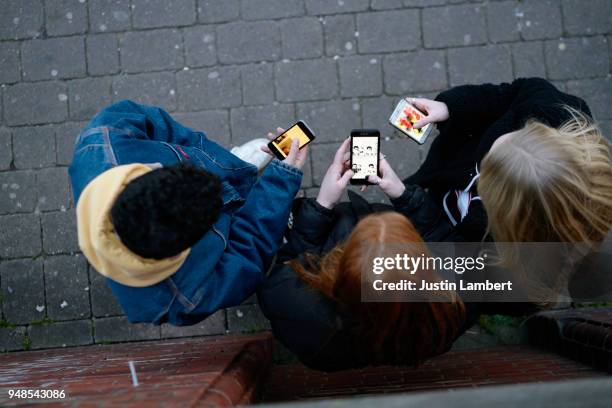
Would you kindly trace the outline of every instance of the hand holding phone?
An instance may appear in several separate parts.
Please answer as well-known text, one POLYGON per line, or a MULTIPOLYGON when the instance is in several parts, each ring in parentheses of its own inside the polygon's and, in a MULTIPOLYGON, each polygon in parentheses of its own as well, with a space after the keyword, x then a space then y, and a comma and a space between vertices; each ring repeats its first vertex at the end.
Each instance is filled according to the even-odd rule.
POLYGON ((351 185, 367 185, 372 184, 368 179, 369 176, 380 176, 379 169, 380 135, 380 131, 373 129, 357 129, 351 131, 350 160, 350 166, 354 173, 350 181, 351 185))
POLYGON ((418 143, 423 144, 432 130, 432 124, 428 123, 420 127, 426 121, 427 115, 416 108, 417 107, 405 99, 402 99, 397 105, 389 119, 391 125, 418 143))
POLYGON ((404 183, 397 175, 385 158, 381 154, 380 163, 380 172, 381 176, 373 176, 367 177, 370 183, 378 185, 381 189, 389 198, 394 199, 400 197, 404 192, 406 188, 404 183))
POLYGON ((289 155, 293 140, 298 140, 298 147, 300 150, 316 138, 306 123, 302 121, 299 121, 285 131, 279 128, 282 132, 267 144, 269 152, 273 154, 280 160, 285 160, 289 155))

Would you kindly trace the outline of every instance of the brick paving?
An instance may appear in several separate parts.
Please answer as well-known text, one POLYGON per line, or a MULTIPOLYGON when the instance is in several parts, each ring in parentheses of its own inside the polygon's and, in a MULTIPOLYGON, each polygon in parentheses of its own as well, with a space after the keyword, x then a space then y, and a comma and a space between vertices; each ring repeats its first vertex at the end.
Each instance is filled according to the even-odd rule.
MULTIPOLYGON (((89 118, 108 103, 127 98, 164 107, 180 121, 201 131, 228 147, 264 134, 277 126, 287 126, 298 118, 308 120, 318 135, 302 185, 308 195, 315 192, 337 143, 354 127, 378 127, 387 138, 381 147, 402 177, 413 173, 427 150, 395 136, 385 122, 400 94, 432 96, 446 87, 469 83, 508 81, 521 76, 545 76, 559 87, 586 98, 609 138, 612 133, 612 80, 610 76, 612 40, 611 0, 532 0, 516 1, 418 0, 67 0, 3 0, 0 16, 0 297, 0 350, 16 350, 263 330, 267 325, 253 302, 218 313, 196 327, 180 328, 128 324, 105 284, 77 252, 74 210, 66 169, 71 159, 73 139, 89 118)), ((381 196, 372 191, 367 196, 378 200, 381 196)))

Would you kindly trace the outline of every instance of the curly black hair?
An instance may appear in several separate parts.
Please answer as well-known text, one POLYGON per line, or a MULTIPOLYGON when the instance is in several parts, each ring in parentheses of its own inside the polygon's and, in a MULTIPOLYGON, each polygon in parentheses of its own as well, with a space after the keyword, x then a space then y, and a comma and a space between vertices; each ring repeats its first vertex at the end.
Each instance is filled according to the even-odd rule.
POLYGON ((218 218, 222 206, 221 191, 221 183, 219 177, 207 171, 188 165, 178 165, 153 170, 131 181, 119 195, 111 209, 112 223, 119 238, 126 247, 141 257, 155 259, 163 259, 177 255, 200 240, 218 218))

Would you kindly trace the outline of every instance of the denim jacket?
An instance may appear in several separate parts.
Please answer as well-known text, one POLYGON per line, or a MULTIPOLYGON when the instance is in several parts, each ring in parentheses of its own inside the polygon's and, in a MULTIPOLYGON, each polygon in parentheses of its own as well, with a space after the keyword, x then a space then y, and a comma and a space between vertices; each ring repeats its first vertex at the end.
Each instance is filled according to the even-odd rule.
POLYGON ((301 184, 302 172, 277 160, 273 160, 258 180, 255 166, 241 160, 205 136, 179 124, 160 108, 123 101, 108 107, 96 115, 76 140, 74 156, 69 171, 76 203, 85 186, 98 175, 114 166, 133 163, 160 163, 165 166, 186 162, 216 174, 221 178, 223 209, 213 227, 194 245, 182 266, 170 277, 154 285, 145 287, 130 287, 107 278, 107 282, 131 322, 170 323, 174 325, 188 325, 197 323, 219 309, 239 304, 253 293, 271 264, 281 242, 293 200, 301 184))

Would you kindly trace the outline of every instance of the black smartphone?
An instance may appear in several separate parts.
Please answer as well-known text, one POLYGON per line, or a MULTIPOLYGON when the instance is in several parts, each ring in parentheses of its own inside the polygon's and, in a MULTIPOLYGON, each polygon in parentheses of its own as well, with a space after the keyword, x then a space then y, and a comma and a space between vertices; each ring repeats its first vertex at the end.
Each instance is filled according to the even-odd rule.
POLYGON ((364 185, 373 184, 367 180, 368 176, 380 176, 379 171, 380 132, 375 129, 357 129, 351 131, 350 164, 354 174, 349 183, 355 185, 364 185))
POLYGON ((268 146, 271 152, 280 160, 284 160, 288 155, 290 151, 293 139, 296 138, 299 140, 299 147, 300 149, 313 141, 315 137, 311 129, 303 121, 299 121, 292 126, 269 143, 268 146))

